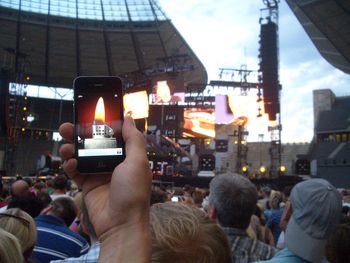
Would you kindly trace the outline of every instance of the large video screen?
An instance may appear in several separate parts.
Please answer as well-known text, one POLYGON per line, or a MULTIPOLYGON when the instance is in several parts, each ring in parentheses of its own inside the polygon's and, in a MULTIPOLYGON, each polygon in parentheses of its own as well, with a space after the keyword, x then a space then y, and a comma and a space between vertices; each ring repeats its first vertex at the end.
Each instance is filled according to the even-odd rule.
POLYGON ((126 113, 131 112, 134 119, 138 119, 147 118, 149 115, 149 108, 147 92, 145 91, 137 91, 139 92, 128 93, 123 96, 124 108, 124 112, 126 113))
POLYGON ((149 104, 151 105, 168 104, 180 103, 185 101, 184 85, 183 81, 165 80, 159 80, 154 83, 152 90, 152 92, 149 97, 149 104))
POLYGON ((183 137, 204 138, 215 138, 215 109, 211 108, 185 108, 184 111, 183 137))

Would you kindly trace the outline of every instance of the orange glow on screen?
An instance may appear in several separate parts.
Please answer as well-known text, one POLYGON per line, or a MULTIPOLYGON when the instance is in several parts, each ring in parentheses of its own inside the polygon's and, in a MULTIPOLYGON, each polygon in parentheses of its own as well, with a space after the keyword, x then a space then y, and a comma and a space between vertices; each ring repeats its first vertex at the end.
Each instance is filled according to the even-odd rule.
POLYGON ((170 101, 171 99, 171 94, 170 89, 167 83, 167 81, 158 81, 156 91, 157 97, 159 101, 155 101, 158 102, 165 102, 165 103, 170 101))
POLYGON ((184 110, 184 134, 183 132, 184 137, 206 137, 215 138, 215 113, 214 109, 188 108, 184 110))
POLYGON ((234 122, 242 118, 246 120, 246 123, 243 125, 248 125, 252 124, 252 125, 256 126, 266 127, 268 122, 268 115, 264 113, 264 104, 263 100, 257 102, 256 96, 246 96, 228 95, 228 101, 229 107, 232 112, 234 116, 235 121, 234 122), (262 117, 258 118, 257 116, 259 107, 261 109, 262 117))
POLYGON ((145 91, 138 91, 140 92, 136 92, 125 94, 123 98, 124 105, 124 109, 125 113, 132 112, 132 117, 135 119, 147 118, 149 115, 149 108, 147 92, 145 91))
POLYGON ((95 114, 94 120, 98 121, 105 122, 105 112, 104 101, 102 97, 101 96, 98 100, 97 105, 96 103, 95 114))

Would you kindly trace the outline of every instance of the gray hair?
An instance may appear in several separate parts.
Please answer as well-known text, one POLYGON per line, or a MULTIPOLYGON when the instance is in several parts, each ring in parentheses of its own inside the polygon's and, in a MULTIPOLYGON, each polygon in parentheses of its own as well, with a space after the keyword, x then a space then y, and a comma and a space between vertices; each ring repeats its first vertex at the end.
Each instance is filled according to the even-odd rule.
POLYGON ((233 227, 241 229, 246 229, 249 225, 251 216, 255 210, 258 198, 257 190, 254 184, 248 179, 240 175, 232 173, 217 174, 210 182, 210 189, 209 202, 216 210, 218 220, 221 226, 226 227, 233 227))

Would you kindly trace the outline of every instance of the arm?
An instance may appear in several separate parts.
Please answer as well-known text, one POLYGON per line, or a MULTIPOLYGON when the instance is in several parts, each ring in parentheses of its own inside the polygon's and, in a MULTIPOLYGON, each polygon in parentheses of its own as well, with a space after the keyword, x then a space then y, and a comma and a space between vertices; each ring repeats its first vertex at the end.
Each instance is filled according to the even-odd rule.
MULTIPOLYGON (((145 142, 142 134, 136 129, 133 121, 130 117, 126 117, 124 122, 122 131, 126 146, 126 159, 116 167, 112 175, 82 175, 76 170, 77 164, 77 160, 73 158, 74 154, 74 146, 71 144, 66 144, 61 147, 60 152, 62 157, 65 161, 63 167, 66 173, 82 188, 85 202, 89 213, 89 217, 95 229, 97 236, 101 242, 101 249, 99 262, 150 262, 151 246, 149 227, 149 205, 152 175, 149 166, 145 148, 145 142)), ((62 136, 70 141, 73 139, 73 128, 72 124, 66 123, 61 125, 59 130, 62 136)))

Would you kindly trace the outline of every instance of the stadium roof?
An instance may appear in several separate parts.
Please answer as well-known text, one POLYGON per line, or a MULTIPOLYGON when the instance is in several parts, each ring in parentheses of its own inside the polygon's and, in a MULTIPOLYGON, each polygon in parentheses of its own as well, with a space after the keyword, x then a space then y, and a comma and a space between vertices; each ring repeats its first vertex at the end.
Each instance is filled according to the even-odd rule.
POLYGON ((325 59, 335 67, 346 73, 350 74, 350 1, 334 0, 287 0, 288 4, 321 54, 325 59))
POLYGON ((127 76, 139 82, 166 77, 183 80, 187 87, 194 86, 198 89, 204 88, 207 83, 207 74, 203 65, 162 10, 156 0, 25 0, 0 0, 0 60, 2 67, 6 67, 14 74, 11 81, 22 82, 24 75, 30 75, 30 84, 60 87, 71 87, 73 79, 79 75, 120 75, 127 76))

